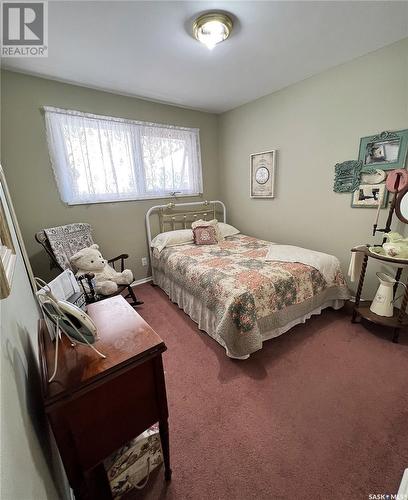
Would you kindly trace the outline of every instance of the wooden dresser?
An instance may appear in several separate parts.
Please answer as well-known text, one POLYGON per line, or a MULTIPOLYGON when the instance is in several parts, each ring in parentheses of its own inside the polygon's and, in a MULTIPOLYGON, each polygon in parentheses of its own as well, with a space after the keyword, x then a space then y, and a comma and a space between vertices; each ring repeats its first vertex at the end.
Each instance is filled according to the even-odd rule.
POLYGON ((102 360, 90 347, 79 345, 73 348, 65 336, 60 343, 58 369, 54 382, 47 382, 54 366, 54 345, 50 338, 44 322, 40 320, 39 339, 39 350, 42 384, 43 403, 56 440, 68 479, 77 500, 83 499, 102 500, 111 498, 111 492, 103 464, 105 458, 155 423, 159 423, 164 459, 166 481, 171 479, 169 451, 168 413, 162 355, 166 348, 164 342, 127 302, 121 295, 88 305, 88 313, 96 324, 100 339, 95 345, 107 358, 102 360))

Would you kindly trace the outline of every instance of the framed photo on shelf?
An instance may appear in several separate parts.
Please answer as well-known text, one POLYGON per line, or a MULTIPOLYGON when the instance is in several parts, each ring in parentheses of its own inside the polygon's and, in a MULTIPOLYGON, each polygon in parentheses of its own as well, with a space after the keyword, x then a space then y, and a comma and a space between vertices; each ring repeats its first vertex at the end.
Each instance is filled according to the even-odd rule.
POLYGON ((408 129, 390 132, 385 131, 377 135, 365 137, 361 138, 360 143, 359 156, 359 160, 363 162, 363 165, 367 167, 380 168, 384 170, 402 169, 406 167, 406 163, 408 148, 408 129))
POLYGON ((352 201, 351 206, 354 208, 378 208, 379 203, 381 203, 381 208, 386 208, 388 199, 388 191, 384 182, 380 184, 362 184, 353 192, 352 197, 352 201))
POLYGON ((275 179, 275 171, 277 150, 264 151, 266 152, 255 153, 250 155, 250 198, 274 198, 275 185, 274 187, 275 179))

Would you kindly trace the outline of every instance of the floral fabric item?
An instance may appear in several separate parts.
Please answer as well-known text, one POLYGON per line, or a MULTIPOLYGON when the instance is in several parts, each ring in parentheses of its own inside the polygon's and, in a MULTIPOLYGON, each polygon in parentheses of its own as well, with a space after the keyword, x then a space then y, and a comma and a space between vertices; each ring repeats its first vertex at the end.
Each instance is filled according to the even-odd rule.
POLYGON ((179 287, 195 297, 213 313, 216 319, 216 334, 230 353, 236 356, 243 356, 254 352, 262 347, 262 333, 283 326, 294 317, 299 317, 329 301, 349 298, 349 293, 339 266, 331 281, 327 282, 321 273, 315 268, 305 264, 288 262, 264 262, 271 243, 241 234, 227 238, 216 245, 197 246, 190 245, 168 248, 153 256, 153 278, 156 283, 164 276, 179 287))
POLYGON ((210 245, 217 244, 218 242, 215 229, 213 226, 198 226, 193 229, 194 239, 194 243, 197 245, 210 245))
POLYGON ((135 489, 135 485, 145 480, 151 471, 162 464, 163 458, 158 424, 154 424, 153 426, 134 439, 129 442, 114 453, 104 461, 104 465, 111 488, 113 498, 118 500, 123 497, 126 493, 135 489))
POLYGON ((89 247, 94 243, 91 233, 91 226, 86 223, 74 223, 67 225, 44 229, 44 231, 50 244, 51 248, 58 263, 62 269, 71 269, 72 267, 69 260, 73 255, 84 248, 89 247))
POLYGON ((222 241, 224 238, 221 233, 217 219, 213 219, 209 221, 201 219, 198 220, 193 222, 191 226, 193 230, 198 227, 205 227, 209 226, 214 227, 216 235, 217 241, 222 241))

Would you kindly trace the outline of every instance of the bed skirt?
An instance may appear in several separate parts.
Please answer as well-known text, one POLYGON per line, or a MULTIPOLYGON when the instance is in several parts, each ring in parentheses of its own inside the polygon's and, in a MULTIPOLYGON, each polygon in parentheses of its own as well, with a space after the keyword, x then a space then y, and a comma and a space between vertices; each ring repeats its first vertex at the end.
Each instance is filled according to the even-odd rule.
MULTIPOLYGON (((219 343, 226 351, 227 356, 234 359, 248 359, 250 354, 242 356, 237 356, 230 352, 223 339, 217 333, 217 327, 215 314, 201 301, 169 278, 163 273, 153 268, 153 283, 161 288, 169 297, 171 301, 175 303, 197 324, 199 329, 202 330, 219 343)), ((279 336, 286 332, 298 324, 303 323, 312 316, 321 314, 323 309, 330 307, 336 310, 342 308, 345 301, 342 299, 332 298, 331 295, 337 295, 335 290, 333 294, 333 288, 329 288, 322 293, 305 302, 288 307, 276 313, 275 325, 271 327, 271 320, 267 318, 260 319, 259 323, 262 338, 262 342, 279 336)))

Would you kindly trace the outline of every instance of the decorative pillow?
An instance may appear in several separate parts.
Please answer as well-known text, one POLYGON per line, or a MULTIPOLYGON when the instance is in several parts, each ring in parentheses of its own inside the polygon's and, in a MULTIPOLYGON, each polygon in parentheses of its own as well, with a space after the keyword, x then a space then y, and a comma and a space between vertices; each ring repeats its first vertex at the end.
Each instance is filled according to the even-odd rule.
POLYGON ((194 239, 194 243, 197 245, 208 245, 217 244, 218 242, 214 226, 198 226, 193 229, 194 239))
POLYGON ((218 227, 222 238, 235 235, 240 233, 240 231, 231 225, 224 223, 218 222, 218 227))
POLYGON ((215 219, 208 221, 200 219, 200 220, 195 221, 192 223, 192 227, 193 231, 196 227, 201 227, 210 226, 214 227, 216 235, 217 241, 221 241, 224 239, 219 230, 218 222, 217 219, 215 219))
POLYGON ((193 231, 190 229, 183 229, 181 230, 177 230, 164 232, 159 234, 153 239, 151 243, 151 247, 157 249, 159 253, 166 247, 180 245, 193 244, 194 242, 193 231))

